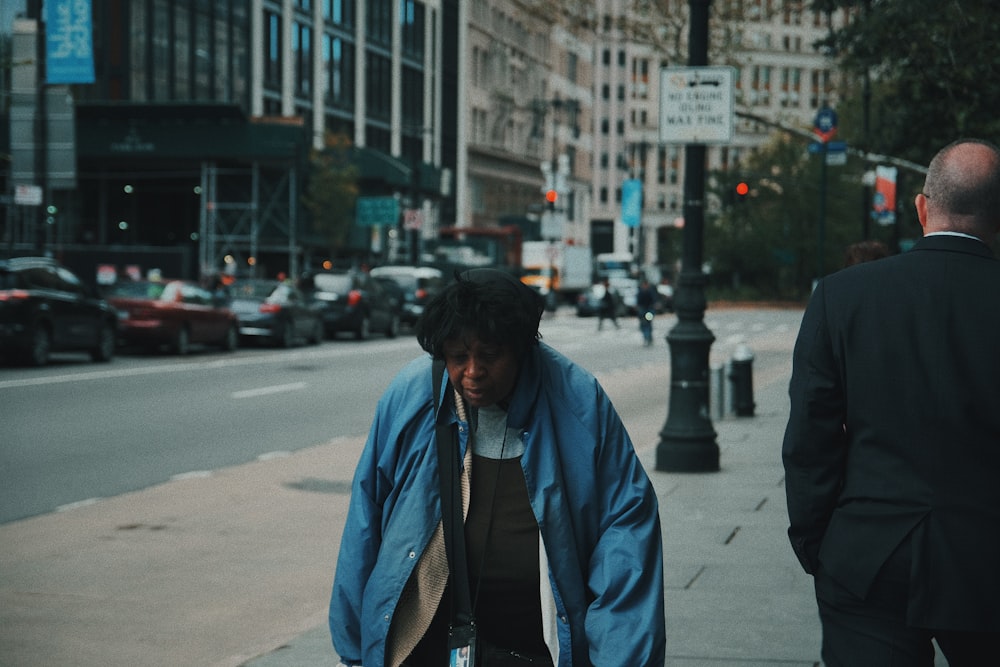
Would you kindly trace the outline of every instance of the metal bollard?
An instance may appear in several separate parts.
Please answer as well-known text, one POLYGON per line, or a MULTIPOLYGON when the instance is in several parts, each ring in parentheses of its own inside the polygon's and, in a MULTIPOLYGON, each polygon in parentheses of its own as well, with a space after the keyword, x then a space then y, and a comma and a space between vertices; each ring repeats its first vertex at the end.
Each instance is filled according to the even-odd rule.
POLYGON ((725 380, 725 365, 716 365, 711 367, 710 372, 710 385, 711 389, 710 400, 710 404, 716 420, 722 420, 725 416, 725 404, 724 402, 725 390, 724 384, 725 380))
POLYGON ((754 357, 749 347, 744 344, 739 344, 735 350, 730 363, 730 373, 729 377, 732 385, 732 407, 736 416, 754 416, 755 405, 753 397, 752 365, 754 357))

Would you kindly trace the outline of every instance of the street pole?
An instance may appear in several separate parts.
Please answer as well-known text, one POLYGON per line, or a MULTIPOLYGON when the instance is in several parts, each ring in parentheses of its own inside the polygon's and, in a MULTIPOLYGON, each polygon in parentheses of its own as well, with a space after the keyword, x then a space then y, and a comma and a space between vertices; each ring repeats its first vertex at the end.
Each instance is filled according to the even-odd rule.
MULTIPOLYGON (((671 375, 668 417, 662 430, 656 453, 656 471, 710 472, 719 470, 719 451, 709 409, 709 353, 714 337, 703 321, 706 304, 704 289, 706 280, 702 270, 706 148, 704 144, 689 144, 685 147, 683 255, 675 303, 678 322, 667 336, 671 357, 671 375)), ((706 66, 708 57, 708 17, 711 0, 689 0, 690 12, 689 41, 689 66, 706 66)))

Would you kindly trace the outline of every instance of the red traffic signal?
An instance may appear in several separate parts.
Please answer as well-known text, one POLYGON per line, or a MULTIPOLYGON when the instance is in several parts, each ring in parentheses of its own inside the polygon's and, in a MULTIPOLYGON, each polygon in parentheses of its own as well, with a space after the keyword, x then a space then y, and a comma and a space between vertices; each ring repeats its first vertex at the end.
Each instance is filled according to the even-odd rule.
POLYGON ((554 189, 550 189, 546 191, 545 196, 546 201, 550 204, 554 204, 558 198, 558 192, 554 189))
POLYGON ((737 195, 742 198, 746 196, 749 192, 749 185, 745 182, 742 181, 737 183, 735 190, 737 195))

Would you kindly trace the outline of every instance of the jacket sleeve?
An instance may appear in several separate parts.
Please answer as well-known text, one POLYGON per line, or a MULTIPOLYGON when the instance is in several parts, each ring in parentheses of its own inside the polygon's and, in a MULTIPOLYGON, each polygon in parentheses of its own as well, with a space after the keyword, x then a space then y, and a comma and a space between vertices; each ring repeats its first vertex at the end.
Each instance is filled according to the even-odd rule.
POLYGON ((382 501, 378 497, 378 453, 382 448, 378 443, 384 436, 386 419, 381 401, 364 448, 355 471, 347 517, 342 535, 329 611, 329 623, 333 644, 344 665, 361 665, 363 652, 361 632, 362 624, 362 602, 366 586, 376 562, 381 543, 382 501))
POLYGON ((601 528, 589 562, 588 586, 594 598, 587 611, 585 623, 591 665, 662 665, 665 658, 665 629, 662 546, 658 502, 651 483, 637 456, 620 418, 602 391, 598 400, 603 426, 597 464, 597 496, 600 502, 601 528))
POLYGON ((792 376, 789 387, 790 411, 782 446, 787 505, 790 523, 788 533, 793 548, 805 571, 813 575, 817 568, 820 545, 843 485, 847 452, 845 421, 846 400, 828 324, 827 303, 824 284, 821 280, 807 307, 794 348, 792 376))

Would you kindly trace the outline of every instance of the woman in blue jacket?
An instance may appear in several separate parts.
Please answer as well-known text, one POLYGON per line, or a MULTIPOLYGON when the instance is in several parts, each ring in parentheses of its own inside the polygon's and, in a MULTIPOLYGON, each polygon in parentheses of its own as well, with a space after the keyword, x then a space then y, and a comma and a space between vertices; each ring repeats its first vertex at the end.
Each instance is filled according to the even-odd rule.
POLYGON ((457 426, 467 567, 479 665, 663 665, 665 645, 662 551, 657 499, 620 418, 596 378, 539 340, 538 326, 544 305, 535 292, 504 272, 479 268, 463 274, 428 305, 417 327, 417 339, 429 355, 411 362, 399 373, 378 403, 373 425, 357 468, 335 576, 329 619, 334 646, 345 665, 427 667, 449 665, 448 627, 454 622, 453 594, 444 547, 435 424, 457 426), (438 401, 434 399, 433 360, 444 361, 438 401))

